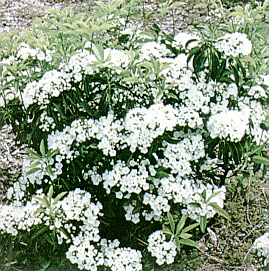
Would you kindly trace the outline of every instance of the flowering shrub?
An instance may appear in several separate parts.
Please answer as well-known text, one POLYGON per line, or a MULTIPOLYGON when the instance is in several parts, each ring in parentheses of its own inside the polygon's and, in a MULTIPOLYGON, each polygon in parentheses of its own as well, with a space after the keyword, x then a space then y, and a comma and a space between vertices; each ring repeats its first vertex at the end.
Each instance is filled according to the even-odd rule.
POLYGON ((187 232, 192 231, 199 225, 202 232, 206 230, 207 221, 217 213, 229 219, 228 214, 223 210, 225 197, 225 179, 228 173, 241 166, 245 167, 255 154, 256 165, 261 166, 262 149, 256 147, 266 142, 269 133, 261 128, 266 116, 263 110, 266 104, 268 84, 261 69, 253 78, 250 69, 251 57, 255 57, 253 42, 247 34, 234 31, 225 35, 219 30, 216 37, 205 38, 204 32, 193 34, 179 33, 171 40, 164 34, 147 33, 121 20, 130 10, 130 4, 119 9, 120 3, 111 2, 108 9, 100 4, 99 13, 93 13, 90 18, 80 15, 75 16, 70 9, 61 11, 51 10, 56 19, 37 20, 32 31, 8 34, 8 41, 2 37, 1 44, 2 49, 1 105, 20 142, 28 144, 30 156, 24 160, 21 177, 8 190, 7 194, 10 204, 1 206, 0 217, 0 230, 18 237, 22 231, 36 231, 35 237, 44 232, 54 246, 67 245, 66 257, 80 269, 97 270, 97 266, 105 266, 113 270, 142 270, 140 246, 136 243, 137 237, 148 242, 148 250, 160 265, 172 263, 181 245, 198 246, 187 232), (171 230, 163 228, 168 211, 171 230), (128 229, 135 233, 127 239, 128 229), (190 224, 192 219, 198 223, 190 224))

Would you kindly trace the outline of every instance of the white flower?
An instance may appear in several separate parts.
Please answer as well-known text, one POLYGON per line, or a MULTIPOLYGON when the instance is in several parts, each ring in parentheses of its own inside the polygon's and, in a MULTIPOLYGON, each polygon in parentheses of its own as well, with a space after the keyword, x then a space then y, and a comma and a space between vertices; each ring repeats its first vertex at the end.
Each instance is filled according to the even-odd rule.
POLYGON ((101 250, 104 256, 104 262, 105 266, 110 267, 112 271, 138 271, 142 270, 142 266, 141 261, 142 256, 141 252, 130 248, 122 247, 124 248, 119 248, 119 242, 117 239, 112 242, 102 238, 101 243, 102 247, 101 250))
POLYGON ((175 36, 173 41, 172 44, 173 47, 178 47, 180 50, 182 45, 183 49, 185 49, 187 42, 191 41, 187 48, 189 50, 198 45, 198 43, 200 39, 200 37, 196 35, 187 33, 185 32, 181 32, 176 35, 175 36), (190 40, 194 40, 192 41, 190 40))
POLYGON ((140 54, 140 59, 142 60, 146 60, 150 61, 150 57, 153 56, 153 57, 159 59, 157 58, 166 57, 170 52, 170 50, 166 48, 167 47, 163 44, 160 44, 154 41, 151 42, 143 43, 140 54))
POLYGON ((156 262, 160 265, 161 265, 165 263, 170 264, 174 262, 174 257, 176 256, 177 252, 177 248, 175 243, 172 239, 168 242, 166 241, 166 237, 165 235, 162 231, 158 230, 151 234, 148 239, 148 250, 153 255, 151 256, 156 257, 156 262))
POLYGON ((250 97, 251 96, 253 98, 258 99, 263 97, 264 98, 268 97, 267 96, 267 94, 266 94, 264 89, 261 86, 257 85, 252 87, 251 87, 248 93, 250 97))
POLYGON ((240 55, 248 55, 251 53, 252 47, 251 41, 248 39, 246 34, 244 33, 240 33, 236 32, 234 33, 229 33, 218 39, 219 40, 215 43, 215 47, 221 52, 225 52, 223 53, 227 56, 231 56, 236 57, 240 55))
POLYGON ((45 105, 49 103, 51 97, 58 97, 61 92, 68 88, 72 89, 71 88, 69 74, 55 70, 50 70, 45 73, 42 78, 38 81, 29 82, 23 90, 21 97, 25 107, 27 108, 36 101, 40 105, 45 105))
POLYGON ((249 123, 250 111, 248 110, 241 111, 233 110, 226 110, 226 111, 212 115, 209 119, 207 123, 207 127, 211 137, 214 138, 219 137, 223 139, 226 138, 231 141, 236 141, 234 142, 240 141, 245 134, 248 130, 249 129, 248 125, 249 123))

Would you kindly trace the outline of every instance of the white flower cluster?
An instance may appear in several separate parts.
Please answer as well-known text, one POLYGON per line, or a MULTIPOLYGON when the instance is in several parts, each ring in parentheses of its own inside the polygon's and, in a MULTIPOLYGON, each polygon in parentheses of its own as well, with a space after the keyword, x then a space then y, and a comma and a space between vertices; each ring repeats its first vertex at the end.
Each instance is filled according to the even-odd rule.
MULTIPOLYGON (((251 101, 247 101, 248 102, 251 113, 252 126, 250 128, 250 134, 254 136, 254 140, 257 144, 261 144, 265 143, 268 139, 269 138, 269 134, 268 131, 265 131, 261 129, 260 124, 265 120, 266 116, 265 110, 264 110, 262 105, 260 102, 260 101, 253 100, 251 101)), ((245 100, 247 99, 245 99, 244 102, 246 102, 245 100)), ((243 106, 242 106, 243 108, 245 107, 243 106)))
POLYGON ((150 212, 145 210, 142 214, 144 217, 145 215, 145 219, 149 221, 153 219, 157 221, 158 221, 162 220, 164 213, 167 213, 170 209, 170 205, 168 200, 165 196, 161 195, 157 195, 157 197, 155 194, 146 192, 144 195, 143 200, 143 204, 148 205, 151 207, 152 211, 150 212))
POLYGON ((266 232, 265 234, 256 239, 252 247, 256 250, 258 251, 258 256, 260 257, 264 257, 265 259, 264 265, 265 264, 266 266, 269 262, 269 232, 266 232))
MULTIPOLYGON (((95 203, 91 202, 91 194, 78 188, 73 191, 70 191, 66 197, 54 205, 54 200, 52 200, 53 210, 56 214, 54 222, 50 222, 50 210, 45 209, 43 221, 46 225, 50 226, 50 230, 56 229, 57 234, 58 244, 62 244, 64 239, 68 243, 72 242, 75 246, 79 246, 82 242, 92 242, 96 243, 100 240, 99 231, 98 227, 100 223, 97 217, 103 214, 99 211, 103 208, 100 202, 95 203), (78 227, 69 221, 75 221, 75 220, 81 223, 78 227), (69 237, 61 230, 60 229, 64 228, 68 233, 69 237), (79 234, 74 234, 75 230, 79 230, 79 234)), ((77 254, 78 261, 80 258, 77 254)))
MULTIPOLYGON (((98 53, 94 54, 87 50, 86 49, 79 53, 71 57, 67 65, 62 64, 61 68, 63 72, 71 73, 72 76, 75 80, 75 82, 80 82, 82 78, 82 74, 92 74, 97 73, 100 67, 105 67, 115 69, 115 67, 126 68, 130 62, 130 58, 126 52, 116 49, 106 48, 103 53, 104 53, 104 61, 100 66, 96 66, 98 59, 97 60, 98 53)), ((92 48, 93 45, 88 42, 85 44, 85 48, 92 48)), ((119 73, 122 69, 118 69, 119 73)))
POLYGON ((156 263, 160 265, 164 264, 165 263, 170 264, 174 262, 174 259, 177 253, 177 248, 175 243, 172 238, 169 242, 166 241, 166 237, 164 233, 160 230, 158 230, 151 234, 148 239, 148 245, 147 250, 151 253, 153 257, 156 257, 156 263))
MULTIPOLYGON (((42 51, 40 48, 31 48, 27 43, 21 42, 17 48, 17 52, 13 54, 6 58, 1 59, 1 63, 4 64, 3 68, 3 72, 7 72, 8 68, 4 65, 8 65, 12 66, 16 65, 16 67, 21 66, 18 64, 24 64, 26 59, 33 58, 41 62, 45 60, 47 63, 52 61, 51 51, 44 47, 42 51)), ((17 98, 21 98, 18 92, 10 82, 15 79, 14 75, 9 72, 4 77, 2 83, 8 85, 9 87, 2 90, 0 94, 0 106, 4 106, 4 101, 8 102, 10 100, 17 98)), ((42 70, 40 64, 35 64, 31 69, 26 65, 21 67, 17 70, 17 74, 21 76, 20 80, 26 82, 26 77, 29 84, 29 78, 31 78, 33 73, 38 73, 42 70)), ((30 100, 25 102, 26 106, 32 103, 32 98, 28 97, 30 100)))
MULTIPOLYGON (((43 212, 36 212, 42 207, 43 207, 38 199, 34 198, 25 205, 23 205, 20 201, 16 201, 9 205, 1 205, 0 212, 0 229, 1 233, 9 233, 15 236, 17 235, 19 230, 30 230, 32 226, 39 224, 47 225, 50 230, 56 229, 58 244, 62 244, 64 239, 68 243, 72 242, 66 255, 72 263, 77 263, 79 268, 86 268, 89 270, 95 270, 96 265, 104 263, 103 257, 94 246, 92 243, 97 243, 100 239, 98 227, 100 223, 98 217, 103 214, 99 211, 103 208, 100 202, 95 203, 91 202, 91 194, 78 188, 73 191, 70 191, 64 199, 54 204, 54 198, 51 202, 52 209, 45 208, 43 212), (69 221, 80 221, 80 225, 77 227, 69 221), (54 221, 51 216, 51 209, 55 216, 54 221), (68 233, 68 237, 61 229, 65 229, 68 233), (79 230, 79 233, 74 234, 79 230)), ((37 196, 43 199, 42 189, 37 192, 37 196)), ((129 259, 131 267, 134 263, 129 259)), ((131 258, 132 251, 128 250, 131 258)), ((129 254, 125 253, 125 257, 129 254)))
POLYGON ((196 35, 184 32, 180 32, 174 36, 174 41, 173 39, 172 45, 173 47, 177 47, 179 49, 185 49, 189 50, 198 45, 199 41, 200 41, 200 37, 196 35), (188 48, 185 48, 188 41, 189 43, 187 47, 188 48))
POLYGON ((59 210, 62 210, 62 213, 64 213, 64 218, 66 221, 71 220, 83 221, 83 226, 80 227, 82 232, 91 232, 91 241, 97 242, 100 238, 98 234, 98 227, 100 223, 97 216, 103 215, 100 212, 102 206, 100 202, 95 203, 91 202, 91 194, 83 190, 77 188, 73 191, 70 191, 67 196, 56 205, 59 210))
POLYGON ((171 168, 171 173, 175 173, 182 177, 190 174, 192 170, 190 162, 192 161, 196 161, 200 158, 205 156, 204 145, 204 141, 201 134, 189 134, 182 139, 179 143, 175 144, 168 143, 164 140, 163 144, 165 148, 164 151, 164 158, 159 160, 158 162, 160 166, 164 166, 166 168, 171 168))
POLYGON ((151 193, 145 192, 143 200, 143 204, 150 205, 151 211, 147 211, 145 210, 142 214, 147 221, 152 219, 160 221, 165 213, 166 213, 170 210, 170 206, 169 201, 173 201, 175 203, 180 203, 187 208, 182 210, 182 213, 188 214, 190 218, 199 222, 200 220, 200 215, 210 218, 214 216, 215 212, 209 203, 214 202, 218 204, 221 208, 224 206, 225 194, 226 190, 224 185, 220 188, 215 185, 209 184, 205 185, 200 181, 195 181, 191 179, 183 179, 179 176, 175 177, 170 174, 169 176, 161 179, 154 179, 153 182, 155 187, 158 191, 158 195, 151 193), (207 200, 214 192, 216 195, 210 199, 210 201, 203 202, 200 195, 205 190, 207 200))
MULTIPOLYGON (((47 171, 46 172, 46 167, 50 165, 50 166, 54 164, 54 160, 52 157, 49 161, 45 158, 39 160, 40 163, 41 164, 35 167, 40 169, 30 174, 26 174, 32 169, 31 166, 31 161, 25 158, 23 160, 21 176, 19 177, 18 181, 13 183, 13 186, 9 187, 7 191, 7 197, 8 199, 12 199, 21 200, 25 195, 25 191, 26 191, 29 184, 35 185, 36 184, 40 185, 43 181, 48 182, 47 178, 44 180, 44 177, 49 175, 47 171)), ((59 167, 57 163, 55 164, 56 168, 53 168, 54 175, 50 175, 50 178, 53 180, 57 178, 57 175, 61 174, 61 171, 59 171, 59 167)))
POLYGON ((154 41, 152 41, 150 42, 144 43, 141 48, 141 51, 139 57, 140 57, 140 61, 143 60, 151 61, 150 60, 152 55, 155 58, 160 59, 158 58, 164 57, 170 54, 171 53, 169 49, 167 49, 165 44, 161 44, 154 41))
POLYGON ((125 217, 127 221, 131 221, 135 224, 136 224, 140 222, 140 212, 134 212, 135 208, 136 207, 131 204, 128 205, 123 207, 125 211, 126 212, 125 217))
POLYGON ((52 59, 51 55, 51 51, 45 49, 46 54, 41 50, 38 48, 29 48, 31 47, 27 44, 23 42, 19 45, 18 49, 19 49, 17 53, 16 52, 16 57, 19 59, 25 60, 30 57, 32 57, 36 58, 40 61, 46 60, 44 61, 50 62, 52 59))
POLYGON ((150 146, 153 140, 164 133, 164 131, 172 131, 175 126, 177 125, 179 120, 180 120, 178 110, 173 108, 171 105, 154 104, 147 108, 136 108, 129 111, 126 116, 124 128, 128 131, 127 136, 123 137, 122 142, 127 144, 130 148, 130 152, 135 152, 137 147, 143 153, 147 153, 150 146))
POLYGON ((142 266, 141 261, 142 256, 141 252, 130 248, 124 248, 126 247, 119 248, 119 242, 117 239, 112 242, 110 240, 109 243, 106 239, 102 239, 100 243, 101 245, 101 250, 104 255, 105 260, 104 261, 105 266, 110 267, 112 271, 138 271, 142 270, 142 266))
MULTIPOLYGON (((98 227, 100 223, 97 216, 103 215, 100 212, 102 205, 98 202, 95 204, 91 202, 91 194, 77 188, 75 191, 71 191, 65 198, 54 205, 54 200, 52 199, 53 212, 57 214, 54 221, 52 223, 50 210, 46 209, 35 216, 34 215, 41 206, 39 201, 34 198, 25 205, 18 201, 8 205, 2 205, 0 209, 0 229, 1 233, 8 233, 16 237, 19 230, 30 230, 34 225, 43 224, 49 226, 50 230, 56 229, 58 243, 60 244, 65 240, 71 244, 65 256, 74 264, 76 263, 80 269, 92 270, 96 271, 98 265, 104 265, 109 267, 113 270, 131 271, 142 270, 141 260, 142 256, 141 252, 128 248, 119 248, 119 242, 116 240, 108 245, 105 239, 101 239, 101 252, 96 247, 100 239, 98 227), (79 227, 80 230, 78 234, 73 234, 79 229, 69 222, 75 220, 83 223, 79 227), (59 229, 64 228, 68 233, 71 239, 59 229), (93 243, 97 244, 94 247, 93 243)), ((41 189, 37 194, 41 199, 44 195, 41 189)))
POLYGON ((231 56, 236 57, 240 55, 248 55, 251 53, 252 47, 251 41, 248 39, 246 34, 244 33, 240 33, 236 32, 234 33, 229 33, 218 39, 218 40, 215 44, 216 49, 217 49, 221 52, 225 52, 223 53, 227 56, 231 56))
MULTIPOLYGON (((59 229, 63 227, 68 231, 74 242, 78 238, 71 232, 75 230, 73 225, 67 222, 71 220, 76 220, 83 223, 80 227, 80 233, 86 235, 91 238, 91 241, 98 242, 100 238, 98 229, 99 223, 98 216, 103 215, 100 211, 102 207, 101 203, 98 202, 95 204, 91 202, 91 194, 78 188, 74 191, 70 191, 64 199, 55 204, 53 198, 51 203, 54 213, 59 213, 55 217, 54 223, 53 221, 52 223, 50 209, 45 208, 44 212, 38 213, 34 217, 34 213, 41 207, 41 203, 35 198, 23 205, 21 201, 17 200, 9 205, 1 205, 0 214, 0 230, 3 232, 7 232, 17 236, 18 230, 29 230, 34 225, 43 223, 50 227, 51 231, 54 228, 59 229)), ((69 242, 71 241, 62 231, 58 230, 57 232, 58 236, 57 237, 60 245, 65 238, 69 242)), ((43 198, 42 188, 41 190, 37 191, 37 196, 43 198)))
POLYGON ((1 233, 8 233, 14 236, 18 235, 18 230, 29 230, 33 225, 42 224, 42 217, 34 217, 34 213, 38 210, 40 206, 36 200, 33 198, 30 202, 29 200, 24 207, 19 201, 15 201, 9 205, 5 205, 1 204, 0 207, 0 229, 1 233))
POLYGON ((40 116, 40 122, 41 122, 40 126, 39 126, 41 130, 45 132, 49 132, 50 129, 54 129, 56 124, 55 123, 53 118, 48 116, 46 111, 44 111, 40 116))
POLYGON ((260 98, 267 98, 266 92, 265 92, 264 88, 260 87, 262 86, 257 85, 256 86, 252 86, 249 90, 248 95, 253 98, 257 100, 260 98))
POLYGON ((76 243, 76 245, 71 245, 66 253, 66 258, 69 259, 72 264, 77 264, 79 269, 84 269, 93 271, 97 271, 99 266, 103 265, 104 261, 103 256, 87 238, 82 238, 80 237, 76 243))
POLYGON ((115 120, 113 111, 109 112, 107 117, 103 116, 98 120, 76 120, 69 126, 65 127, 63 131, 56 131, 49 135, 48 140, 48 146, 51 150, 59 148, 61 154, 68 159, 72 158, 74 155, 74 151, 70 149, 75 139, 78 143, 95 138, 99 140, 98 148, 102 150, 105 155, 116 156, 116 149, 130 146, 130 151, 135 152, 137 148, 143 153, 147 153, 150 146, 153 140, 164 133, 164 131, 171 131, 178 124, 182 124, 183 112, 180 113, 170 105, 155 104, 147 108, 136 108, 129 111, 124 120, 115 120))
POLYGON ((220 187, 220 188, 215 185, 207 184, 205 185, 201 182, 199 182, 189 187, 189 188, 194 190, 188 197, 184 194, 183 203, 187 206, 185 207, 187 208, 182 210, 182 214, 188 214, 188 216, 192 219, 198 221, 196 222, 200 222, 200 216, 206 216, 207 219, 212 218, 215 214, 216 213, 211 205, 208 204, 213 203, 217 203, 219 207, 223 208, 224 204, 225 196, 226 189, 225 186, 220 187), (206 199, 204 203, 204 201, 201 197, 201 195, 204 191, 206 195, 206 199), (216 193, 216 195, 209 200, 208 201, 209 197, 214 193, 216 193), (199 204, 199 207, 195 206, 191 203, 199 204))
POLYGON ((69 240, 65 234, 61 230, 57 240, 61 244, 65 238, 68 242, 73 241, 66 253, 66 257, 74 264, 76 263, 80 269, 97 270, 97 265, 103 265, 103 257, 93 244, 94 243, 96 244, 100 239, 98 227, 100 223, 97 217, 103 214, 99 212, 102 208, 101 203, 97 202, 97 204, 91 203, 91 194, 77 188, 75 191, 71 191, 57 206, 65 215, 64 217, 65 221, 60 221, 57 226, 62 227, 64 226, 70 235, 72 240, 69 240), (83 222, 83 224, 79 226, 80 230, 78 236, 71 233, 77 229, 73 224, 67 222, 74 220, 83 222))
POLYGON ((79 53, 72 56, 67 64, 63 64, 59 67, 61 68, 63 72, 70 73, 75 80, 75 82, 77 82, 81 81, 82 77, 82 73, 85 74, 94 74, 99 69, 95 69, 90 65, 95 61, 97 61, 96 56, 92 54, 87 50, 83 50, 83 51, 79 53))
POLYGON ((22 93, 22 101, 27 109, 31 104, 37 102, 43 108, 45 108, 47 103, 48 105, 51 97, 58 97, 62 91, 66 90, 70 90, 72 88, 70 82, 70 74, 69 74, 55 70, 50 70, 45 73, 42 78, 38 81, 29 82, 24 89, 22 93))
POLYGON ((31 56, 32 57, 34 57, 40 52, 36 49, 30 48, 28 44, 24 43, 21 43, 19 49, 17 53, 17 57, 20 58, 24 59, 24 60, 31 56))
MULTIPOLYGON (((112 187, 118 187, 122 193, 117 195, 118 198, 127 193, 134 193, 139 194, 143 189, 144 191, 149 189, 149 185, 147 182, 147 178, 149 175, 146 167, 149 163, 148 159, 139 162, 138 163, 133 160, 129 161, 133 168, 131 166, 127 166, 125 162, 120 160, 114 165, 112 170, 109 171, 107 170, 103 173, 101 178, 103 182, 103 186, 108 194, 110 193, 112 187)), ((95 179, 96 185, 97 183, 95 179)), ((101 181, 100 179, 98 183, 101 181)))
POLYGON ((81 236, 74 246, 72 244, 66 254, 67 258, 71 261, 72 264, 78 264, 78 269, 84 269, 93 271, 97 271, 99 266, 104 266, 108 267, 113 271, 137 271, 142 270, 142 266, 141 261, 142 256, 141 252, 130 248, 119 247, 120 242, 116 239, 112 242, 105 239, 101 239, 101 241, 96 245, 102 248, 98 249, 94 246, 91 243, 87 238, 81 238, 81 236))
POLYGON ((76 120, 72 122, 71 126, 66 126, 63 131, 53 131, 48 137, 48 148, 53 150, 58 148, 61 155, 67 159, 71 159, 77 155, 71 148, 74 141, 81 143, 91 139, 95 138, 99 140, 98 148, 102 150, 105 155, 116 156, 116 147, 120 139, 119 135, 119 131, 123 129, 121 121, 117 120, 114 121, 114 113, 110 111, 107 117, 103 116, 98 120, 87 119, 83 120, 76 120))
POLYGON ((246 111, 246 110, 243 112, 235 110, 226 110, 226 111, 213 115, 210 117, 207 123, 207 127, 209 131, 212 138, 214 138, 218 137, 222 139, 223 139, 227 138, 228 140, 236 142, 241 140, 242 138, 248 130, 249 128, 248 124, 249 126, 250 111, 246 111))

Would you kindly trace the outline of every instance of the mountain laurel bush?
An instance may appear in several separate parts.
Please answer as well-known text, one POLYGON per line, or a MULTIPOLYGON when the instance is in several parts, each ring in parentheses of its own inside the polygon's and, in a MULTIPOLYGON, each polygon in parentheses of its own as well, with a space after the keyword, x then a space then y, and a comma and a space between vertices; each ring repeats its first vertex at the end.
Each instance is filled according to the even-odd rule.
POLYGON ((20 144, 28 144, 29 156, 24 159, 21 175, 7 191, 7 204, 0 204, 0 231, 19 238, 25 231, 31 233, 32 239, 38 236, 54 247, 63 246, 67 258, 80 269, 97 270, 99 266, 105 266, 113 270, 142 270, 142 257, 146 247, 137 242, 141 239, 158 264, 171 264, 183 245, 198 247, 189 232, 205 232, 207 223, 216 213, 230 219, 224 210, 225 192, 225 179, 228 174, 246 168, 249 162, 255 162, 255 170, 259 169, 266 160, 262 149, 269 136, 265 127, 268 86, 268 45, 264 41, 269 28, 262 19, 268 17, 268 1, 255 7, 236 8, 229 16, 233 26, 228 28, 229 33, 223 32, 224 14, 219 2, 216 11, 223 13, 214 20, 202 22, 192 34, 180 33, 170 36, 161 30, 144 32, 135 15, 135 2, 116 1, 105 4, 99 2, 95 11, 89 17, 85 14, 75 14, 68 8, 61 11, 49 9, 53 16, 35 19, 32 30, 12 31, 0 35, 1 57, 1 79, 0 99, 2 122, 11 124, 20 144), (258 22, 261 26, 259 36, 253 29, 258 22), (259 15, 250 21, 254 8, 259 15))

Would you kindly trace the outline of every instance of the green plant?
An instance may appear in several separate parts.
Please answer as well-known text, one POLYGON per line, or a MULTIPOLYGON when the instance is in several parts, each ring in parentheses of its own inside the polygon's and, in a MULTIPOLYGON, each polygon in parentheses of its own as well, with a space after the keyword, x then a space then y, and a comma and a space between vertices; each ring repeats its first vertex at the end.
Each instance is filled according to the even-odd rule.
POLYGON ((50 164, 51 159, 60 151, 57 149, 53 151, 49 151, 46 153, 44 140, 41 140, 40 147, 40 154, 37 153, 30 149, 28 149, 28 152, 31 154, 26 159, 32 162, 30 166, 29 167, 29 171, 27 172, 27 176, 28 174, 32 174, 38 171, 42 171, 44 169, 49 176, 53 176, 53 173, 52 168, 50 164))
MULTIPOLYGON (((231 219, 227 212, 220 207, 217 203, 213 201, 213 203, 211 200, 218 195, 222 191, 218 191, 212 194, 208 197, 207 196, 206 190, 204 190, 200 195, 202 202, 203 203, 196 203, 194 202, 189 204, 192 206, 197 207, 201 207, 201 205, 207 205, 207 208, 212 209, 217 213, 225 218, 230 221, 231 219)), ((203 233, 204 233, 207 225, 207 216, 201 214, 200 217, 200 228, 203 233)))
MULTIPOLYGON (((157 260, 157 264, 172 263, 177 252, 181 253, 183 245, 197 247, 197 240, 205 231, 209 221, 217 213, 230 221, 230 217, 224 209, 225 187, 228 174, 243 174, 251 158, 257 164, 261 161, 267 132, 264 128, 266 118, 263 110, 267 100, 266 85, 260 72, 252 74, 250 66, 245 61, 255 48, 246 33, 235 32, 223 33, 224 19, 215 19, 197 27, 201 33, 201 37, 181 33, 173 36, 164 35, 156 23, 155 33, 147 33, 138 26, 134 27, 128 23, 137 15, 137 2, 121 2, 97 3, 96 11, 90 14, 76 14, 69 8, 59 11, 49 8, 52 18, 35 19, 34 29, 12 34, 2 40, 2 86, 3 110, 8 113, 4 118, 11 124, 18 140, 28 144, 30 156, 23 161, 22 176, 8 190, 9 205, 3 205, 0 211, 1 229, 28 243, 29 253, 35 247, 42 254, 42 247, 50 247, 55 254, 63 247, 66 258, 81 269, 91 269, 97 266, 114 269, 142 270, 142 254, 137 240, 148 241, 147 249, 157 260), (201 231, 195 230, 195 235, 189 233, 199 226, 201 231), (24 217, 20 219, 19 213, 25 213, 24 217), (54 190, 58 196, 53 199, 54 190), (168 211, 168 221, 164 220, 168 211)), ((163 5, 162 14, 182 4, 170 2, 163 5)), ((41 255, 45 262, 44 268, 54 264, 46 255, 41 255)), ((238 184, 242 187, 243 180, 239 179, 238 184)), ((203 4, 211 5, 211 1, 203 4)))
POLYGON ((188 216, 183 214, 177 224, 175 222, 173 217, 169 211, 167 215, 169 222, 169 224, 170 228, 169 228, 164 225, 163 226, 163 232, 169 236, 169 238, 171 238, 175 240, 177 247, 177 249, 180 253, 181 249, 181 246, 184 245, 195 247, 199 247, 198 243, 190 239, 193 235, 189 233, 188 232, 194 229, 198 226, 199 226, 199 223, 195 223, 190 225, 186 227, 184 227, 188 216))

